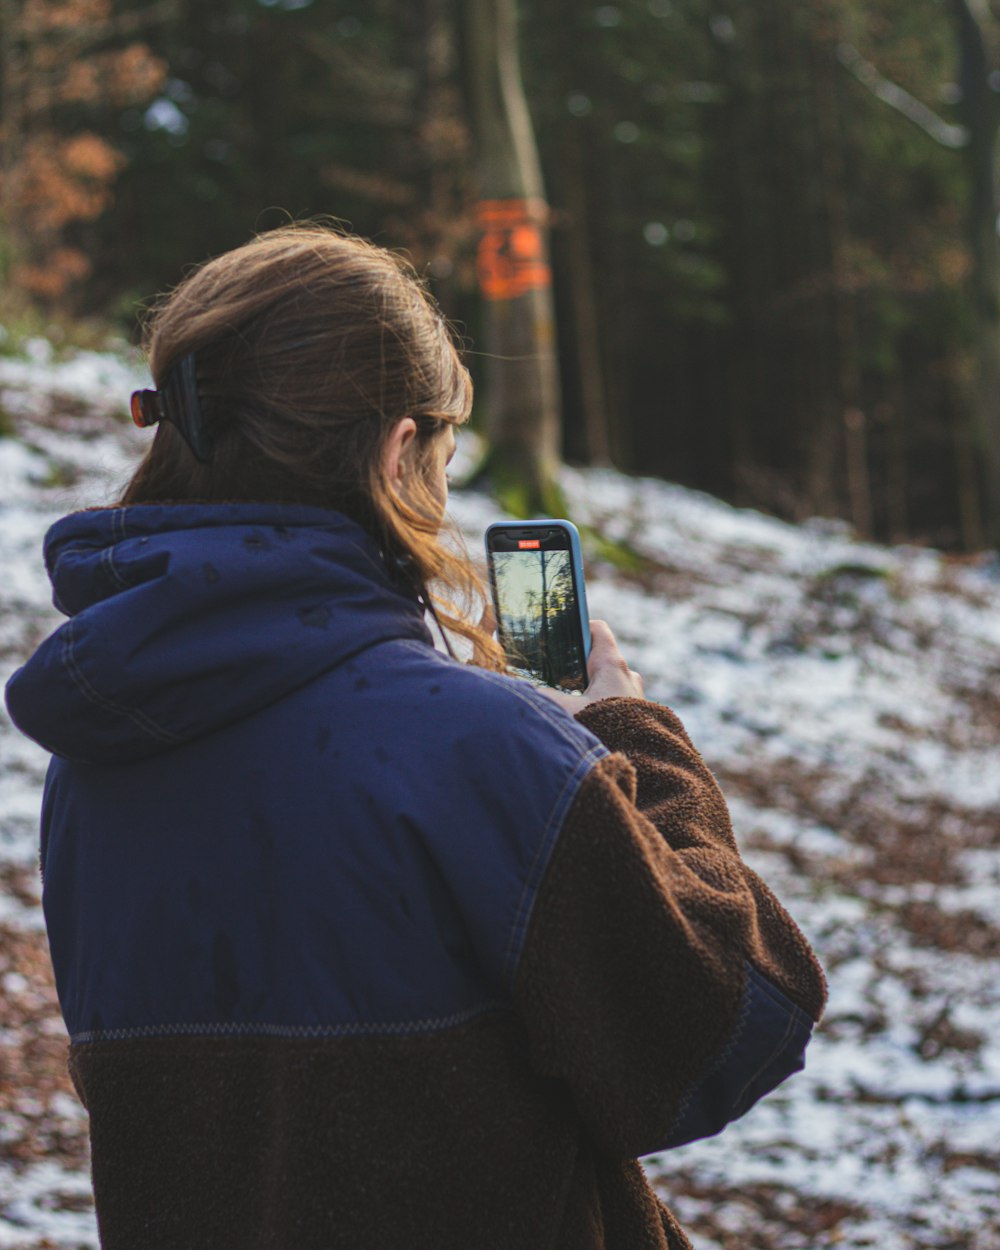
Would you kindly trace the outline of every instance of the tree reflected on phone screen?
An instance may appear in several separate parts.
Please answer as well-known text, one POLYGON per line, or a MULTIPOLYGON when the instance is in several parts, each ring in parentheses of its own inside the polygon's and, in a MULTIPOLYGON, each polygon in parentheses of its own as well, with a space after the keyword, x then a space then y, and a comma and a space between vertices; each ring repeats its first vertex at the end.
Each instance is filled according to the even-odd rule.
POLYGON ((493 552, 494 572, 499 621, 498 628, 500 640, 517 675, 554 687, 582 691, 587 683, 570 553, 566 550, 493 552))

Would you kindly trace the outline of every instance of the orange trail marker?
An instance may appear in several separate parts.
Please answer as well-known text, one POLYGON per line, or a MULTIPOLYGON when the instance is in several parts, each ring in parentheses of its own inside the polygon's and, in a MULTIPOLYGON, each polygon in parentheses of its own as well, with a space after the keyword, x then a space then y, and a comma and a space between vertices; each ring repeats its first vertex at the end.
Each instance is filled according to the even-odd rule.
POLYGON ((541 225, 547 212, 545 205, 537 200, 519 198, 481 201, 476 211, 483 233, 477 255, 477 270, 480 288, 484 297, 489 300, 512 300, 534 289, 544 289, 551 286, 551 271, 546 259, 541 225))

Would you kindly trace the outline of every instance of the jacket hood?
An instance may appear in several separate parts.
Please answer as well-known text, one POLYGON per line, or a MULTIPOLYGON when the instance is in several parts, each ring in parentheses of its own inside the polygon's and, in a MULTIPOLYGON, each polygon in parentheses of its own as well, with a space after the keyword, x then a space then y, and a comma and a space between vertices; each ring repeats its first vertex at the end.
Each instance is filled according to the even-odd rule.
POLYGON ((416 600, 391 580, 376 543, 361 527, 342 515, 315 507, 269 504, 179 504, 107 509, 73 514, 56 523, 47 533, 44 551, 56 607, 70 617, 11 678, 6 691, 9 714, 21 730, 56 755, 89 763, 123 762, 155 754, 248 715, 368 647, 393 639, 410 638, 432 643, 416 600))

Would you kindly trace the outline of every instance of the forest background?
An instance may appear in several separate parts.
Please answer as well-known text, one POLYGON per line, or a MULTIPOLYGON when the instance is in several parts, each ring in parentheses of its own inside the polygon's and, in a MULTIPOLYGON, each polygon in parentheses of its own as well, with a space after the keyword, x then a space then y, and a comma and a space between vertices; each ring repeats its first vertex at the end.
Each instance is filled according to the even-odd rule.
MULTIPOLYGON (((805 1071, 719 1137, 646 1162, 647 1173, 702 1244, 718 1250, 998 1250, 1000 1142, 1000 840, 1000 580, 1000 434, 1000 281, 995 174, 1000 98, 1000 0, 522 0, 274 0, 0 0, 0 682, 58 622, 38 552, 46 527, 69 509, 115 499, 149 437, 121 419, 143 372, 113 341, 136 338, 140 310, 191 265, 287 219, 329 214, 411 257, 471 346, 480 439, 460 439, 459 479, 481 447, 522 439, 527 460, 614 465, 641 478, 572 467, 552 475, 585 534, 591 611, 609 619, 651 697, 677 708, 725 789, 748 861, 779 891, 823 958, 832 994, 805 1071), (522 294, 490 284, 525 239, 522 294), (790 526, 647 477, 654 474, 804 524, 790 526)), ((0 715, 0 1248, 77 1250, 98 1245, 86 1156, 87 1118, 71 1093, 39 899, 36 816, 48 758, 0 715)), ((471 549, 513 498, 490 450, 495 497, 460 489, 450 502, 471 549)))
MULTIPOLYGON (((860 536, 970 550, 1000 542, 1000 274, 994 168, 1000 101, 1000 4, 971 0, 629 0, 611 4, 528 0, 520 5, 520 59, 548 207, 544 216, 554 278, 557 450, 568 460, 654 474, 795 520, 820 514, 847 518, 860 536)), ((485 71, 473 52, 477 25, 497 0, 142 0, 0 0, 0 310, 10 338, 20 325, 110 324, 134 338, 138 308, 192 264, 290 217, 331 214, 388 246, 406 249, 468 341, 482 404, 490 405, 488 303, 477 288, 482 188, 475 101, 485 71)), ((493 39, 496 60, 517 53, 493 39)))

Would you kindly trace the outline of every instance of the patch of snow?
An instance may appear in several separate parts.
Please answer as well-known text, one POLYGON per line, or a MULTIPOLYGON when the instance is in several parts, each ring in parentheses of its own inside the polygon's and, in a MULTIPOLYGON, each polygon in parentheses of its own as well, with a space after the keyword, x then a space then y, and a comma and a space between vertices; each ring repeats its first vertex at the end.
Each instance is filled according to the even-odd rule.
POLYGON ((24 1245, 27 1237, 48 1239, 47 1244, 73 1250, 100 1250, 96 1222, 90 1202, 90 1183, 88 1175, 69 1171, 52 1162, 33 1164, 25 1170, 14 1173, 0 1169, 0 1250, 16 1250, 24 1245))
POLYGON ((38 395, 63 395, 81 405, 111 413, 126 414, 132 391, 152 385, 148 372, 138 355, 127 357, 105 352, 80 351, 63 360, 57 360, 51 346, 45 339, 31 339, 25 345, 26 359, 0 357, 0 394, 9 411, 30 417, 38 395))

